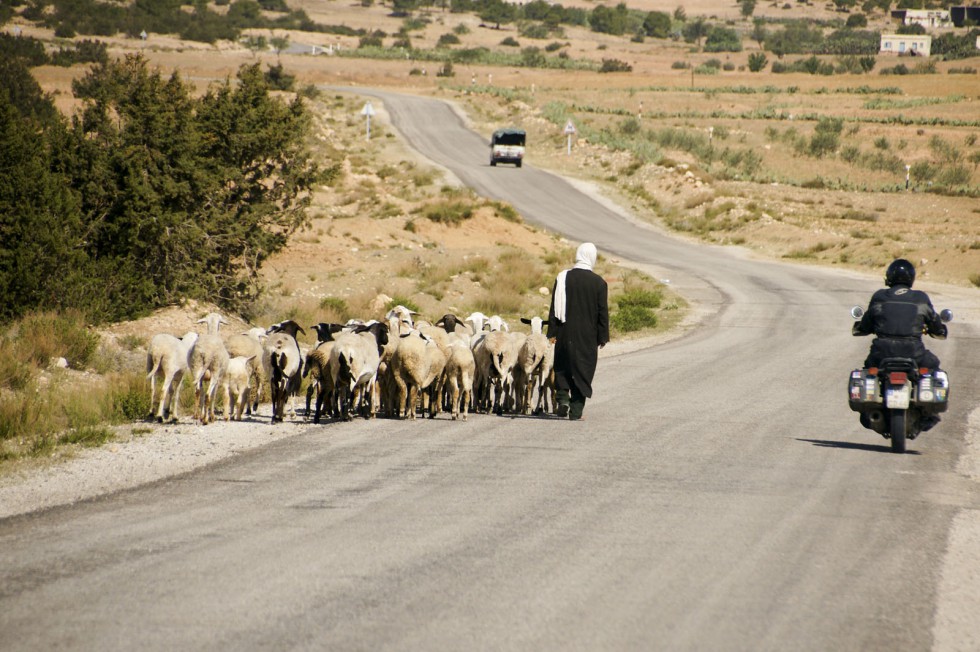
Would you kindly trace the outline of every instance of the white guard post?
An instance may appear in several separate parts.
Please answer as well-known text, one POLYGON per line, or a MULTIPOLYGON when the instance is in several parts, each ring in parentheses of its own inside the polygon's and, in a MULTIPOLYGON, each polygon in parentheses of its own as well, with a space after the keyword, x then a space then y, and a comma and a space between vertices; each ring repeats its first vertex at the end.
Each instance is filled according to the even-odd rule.
POLYGON ((569 119, 565 126, 563 130, 567 137, 567 155, 570 155, 571 149, 571 144, 572 136, 576 133, 576 129, 574 125, 570 119, 569 119))
POLYGON ((366 140, 370 140, 370 131, 371 117, 376 114, 370 101, 367 101, 361 111, 361 115, 366 116, 366 140))

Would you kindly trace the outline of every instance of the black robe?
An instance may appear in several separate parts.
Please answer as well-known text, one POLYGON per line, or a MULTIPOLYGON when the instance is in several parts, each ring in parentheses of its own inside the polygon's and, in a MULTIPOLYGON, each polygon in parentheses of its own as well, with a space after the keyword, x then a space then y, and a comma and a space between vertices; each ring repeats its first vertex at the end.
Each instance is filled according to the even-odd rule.
POLYGON ((557 387, 570 389, 573 382, 584 397, 592 397, 592 383, 597 365, 598 347, 609 342, 608 285, 602 278, 590 270, 573 268, 567 272, 565 280, 566 292, 566 319, 563 324, 554 315, 554 291, 558 284, 553 288, 551 306, 549 312, 547 336, 556 338, 554 366, 557 387))

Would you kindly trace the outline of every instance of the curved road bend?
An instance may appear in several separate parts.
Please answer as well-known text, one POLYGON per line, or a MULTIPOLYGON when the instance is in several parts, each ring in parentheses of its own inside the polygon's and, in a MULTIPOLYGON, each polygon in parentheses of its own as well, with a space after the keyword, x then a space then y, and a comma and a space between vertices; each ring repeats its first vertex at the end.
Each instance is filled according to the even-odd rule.
POLYGON ((585 423, 476 415, 467 422, 359 420, 349 424, 293 425, 298 435, 187 475, 76 505, 0 521, 0 649, 174 650, 183 649, 480 650, 930 650, 947 541, 954 516, 980 507, 976 484, 956 472, 978 391, 978 327, 954 322, 951 340, 931 343, 956 382, 952 408, 938 428, 910 444, 911 455, 891 455, 883 438, 863 430, 845 405, 845 374, 863 357, 868 341, 849 337, 848 306, 865 302, 875 282, 835 271, 748 260, 729 250, 682 242, 626 220, 555 176, 533 168, 488 167, 486 145, 442 102, 373 91, 410 144, 483 194, 513 203, 527 219, 668 275, 680 290, 713 310, 697 331, 667 345, 601 360, 585 423))

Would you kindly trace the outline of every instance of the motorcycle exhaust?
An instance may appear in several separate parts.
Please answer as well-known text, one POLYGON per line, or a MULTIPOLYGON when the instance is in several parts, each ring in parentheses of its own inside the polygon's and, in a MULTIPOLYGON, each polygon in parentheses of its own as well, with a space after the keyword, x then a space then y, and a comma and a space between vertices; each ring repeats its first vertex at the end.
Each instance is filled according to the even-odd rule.
POLYGON ((882 423, 884 419, 884 413, 880 410, 873 410, 868 413, 868 418, 872 425, 877 425, 882 423))

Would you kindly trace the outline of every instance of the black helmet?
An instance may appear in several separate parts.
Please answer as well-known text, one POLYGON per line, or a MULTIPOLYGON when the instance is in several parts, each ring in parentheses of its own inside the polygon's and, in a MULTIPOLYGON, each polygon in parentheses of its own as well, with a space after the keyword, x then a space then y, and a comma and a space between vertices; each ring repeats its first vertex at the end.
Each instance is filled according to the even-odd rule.
POLYGON ((895 259, 886 270, 885 281, 886 286, 891 287, 895 285, 901 285, 911 287, 914 283, 916 272, 912 263, 904 259, 895 259))

